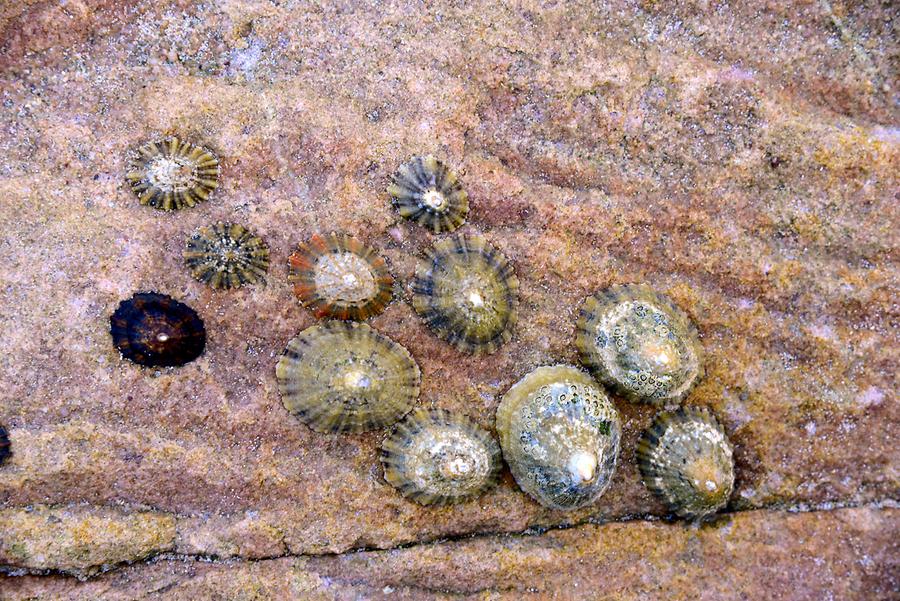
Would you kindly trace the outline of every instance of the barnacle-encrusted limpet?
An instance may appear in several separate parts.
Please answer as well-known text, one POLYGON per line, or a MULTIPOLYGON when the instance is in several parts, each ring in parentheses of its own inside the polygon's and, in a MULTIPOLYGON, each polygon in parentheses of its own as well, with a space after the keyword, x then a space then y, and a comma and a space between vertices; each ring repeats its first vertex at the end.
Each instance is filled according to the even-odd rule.
POLYGON ((208 149, 182 141, 175 137, 171 137, 158 141, 150 142, 138 148, 136 156, 130 161, 127 169, 126 178, 141 204, 167 211, 191 207, 200 202, 207 200, 210 194, 218 185, 219 165, 218 160, 208 149))
POLYGON ((452 232, 465 222, 468 211, 468 197, 455 173, 439 160, 430 155, 423 157, 415 157, 401 166, 395 175, 388 191, 401 216, 428 227, 436 233, 452 232))
POLYGON ((0 466, 11 456, 10 443, 7 430, 0 424, 0 466))
POLYGON ((571 366, 557 365, 537 368, 513 385, 503 397, 497 411, 496 424, 504 457, 520 488, 544 505, 554 509, 571 510, 593 503, 607 490, 615 470, 621 438, 621 423, 617 410, 594 380, 585 372, 571 366))
POLYGON ((276 376, 284 407, 313 429, 320 432, 357 432, 383 428, 394 423, 413 408, 419 393, 420 369, 406 349, 363 323, 331 321, 308 327, 290 341, 276 366, 276 376))
POLYGON ((702 517, 716 512, 726 505, 733 489, 734 481, 733 451, 722 427, 708 410, 696 408, 681 408, 676 411, 660 413, 638 443, 636 453, 644 484, 669 506, 670 510, 683 517, 702 517))
POLYGON ((645 401, 657 405, 681 401, 703 375, 703 352, 696 328, 683 311, 666 296, 658 293, 646 286, 633 284, 612 287, 587 298, 581 308, 577 326, 576 345, 583 361, 600 381, 631 400, 645 401))
POLYGON ((263 281, 269 265, 269 250, 264 241, 242 226, 237 224, 218 222, 209 227, 203 227, 194 232, 189 238, 183 255, 185 263, 195 279, 208 284, 214 288, 226 289, 237 288, 245 284, 253 284, 263 281))
POLYGON ((407 497, 423 505, 455 503, 476 497, 496 484, 501 467, 499 446, 490 434, 466 417, 441 410, 418 409, 398 424, 383 443, 381 456, 386 481, 407 497))
POLYGON ((513 269, 504 256, 480 236, 460 234, 437 242, 418 266, 412 286, 414 308, 436 334, 461 350, 476 354, 491 353, 510 338, 517 318, 518 280, 513 269))
POLYGON ((194 310, 166 295, 151 293, 135 293, 130 299, 122 301, 110 318, 110 330, 114 344, 124 357, 138 364, 150 367, 163 367, 184 365, 200 356, 205 348, 206 336, 203 322, 194 310))
POLYGON ((393 279, 384 261, 374 250, 348 235, 338 235, 333 233, 325 236, 315 235, 306 243, 301 245, 289 258, 289 279, 294 285, 295 295, 319 317, 362 320, 382 312, 390 301, 393 291, 393 279))

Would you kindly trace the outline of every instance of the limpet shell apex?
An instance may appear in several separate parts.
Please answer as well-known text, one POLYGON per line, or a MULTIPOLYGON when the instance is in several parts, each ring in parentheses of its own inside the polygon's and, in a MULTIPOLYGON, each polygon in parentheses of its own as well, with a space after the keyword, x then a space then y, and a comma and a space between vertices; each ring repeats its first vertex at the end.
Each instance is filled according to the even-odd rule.
POLYGON ((644 285, 628 284, 609 288, 585 299, 577 323, 576 344, 583 362, 600 381, 629 400, 646 402, 659 406, 682 401, 704 374, 703 351, 696 327, 682 310, 667 297, 644 285))
POLYGON ((254 284, 263 282, 269 265, 269 250, 264 241, 239 224, 217 222, 211 226, 198 229, 188 239, 183 255, 185 263, 194 278, 218 289, 238 288, 246 284, 254 284))
POLYGON ((166 295, 151 292, 134 294, 130 299, 122 301, 110 318, 110 330, 113 342, 123 357, 141 365, 149 367, 164 367, 181 366, 199 357, 204 351, 206 340, 204 324, 195 311, 188 306, 166 295))
POLYGON ((211 192, 218 187, 219 167, 218 159, 208 149, 182 141, 175 137, 170 137, 159 141, 152 141, 138 148, 136 154, 129 162, 126 174, 126 179, 142 205, 148 205, 164 211, 179 210, 185 207, 191 207, 208 199, 211 192))
POLYGON ((503 454, 518 485, 541 504, 554 509, 573 510, 596 502, 608 488, 614 473, 618 457, 621 437, 621 422, 618 412, 602 390, 588 374, 575 367, 557 365, 540 367, 529 373, 509 389, 502 399, 496 414, 496 425, 503 454))
POLYGON ((733 449, 723 429, 714 416, 704 408, 685 407, 673 412, 661 412, 638 442, 636 456, 644 484, 667 505, 669 509, 681 517, 700 518, 714 513, 725 507, 734 487, 733 449))
POLYGON ((385 479, 404 496, 423 505, 439 505, 459 502, 475 498, 496 484, 501 468, 500 447, 490 434, 466 417, 441 410, 418 409, 394 427, 393 431, 383 442, 381 456, 385 479))
POLYGON ((398 169, 388 190, 394 205, 402 216, 429 228, 435 233, 452 232, 465 222, 468 211, 468 196, 454 172, 434 156, 428 155, 413 158, 398 169))
POLYGON ((383 428, 396 422, 412 409, 418 397, 420 384, 420 369, 405 348, 363 323, 328 321, 305 329, 288 343, 276 366, 276 378, 285 408, 317 432, 359 432, 383 428))

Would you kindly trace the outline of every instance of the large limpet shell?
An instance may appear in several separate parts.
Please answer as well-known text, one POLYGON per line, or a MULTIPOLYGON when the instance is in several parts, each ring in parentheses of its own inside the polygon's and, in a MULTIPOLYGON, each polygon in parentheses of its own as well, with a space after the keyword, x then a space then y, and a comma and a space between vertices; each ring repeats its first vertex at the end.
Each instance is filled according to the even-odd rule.
POLYGON ((419 393, 420 369, 406 349, 363 323, 331 321, 308 327, 290 341, 276 366, 276 376, 284 407, 313 429, 320 432, 359 432, 383 428, 396 422, 413 408, 419 393))
POLYGON ((621 437, 621 421, 617 410, 602 390, 588 374, 575 367, 557 365, 536 368, 511 387, 503 397, 497 411, 496 424, 504 457, 520 487, 543 505, 555 509, 570 510, 592 504, 607 490, 616 467, 621 437))
POLYGON ((347 235, 333 233, 325 236, 315 235, 289 257, 289 280, 293 283, 295 295, 320 318, 325 317, 362 320, 382 312, 391 299, 393 291, 393 279, 383 259, 371 248, 354 238, 347 235))
POLYGON ((239 224, 218 222, 209 227, 203 227, 194 232, 189 238, 183 254, 185 263, 194 278, 218 289, 238 288, 246 284, 254 284, 264 280, 269 264, 269 250, 264 241, 239 224))
POLYGON ((636 453, 644 484, 662 500, 677 515, 690 518, 707 516, 725 507, 733 490, 734 482, 733 450, 722 427, 708 410, 697 408, 681 408, 676 411, 660 413, 638 443, 636 453))
POLYGON ((620 394, 633 401, 644 401, 658 406, 682 401, 703 375, 703 352, 696 327, 680 308, 667 297, 644 285, 631 284, 612 287, 587 298, 582 305, 577 326, 576 344, 583 362, 599 380, 620 394))
POLYGON ((435 233, 452 232, 465 222, 468 211, 468 197, 455 173, 432 155, 421 157, 415 157, 400 167, 388 189, 394 205, 402 216, 429 228, 435 233))
POLYGON ((423 505, 456 503, 476 497, 496 484, 501 468, 500 447, 490 434, 466 417, 441 410, 418 409, 398 424, 383 443, 381 456, 386 481, 408 498, 423 505))
POLYGON ((127 168, 126 179, 142 204, 166 211, 175 210, 193 206, 208 199, 211 192, 218 187, 219 165, 218 160, 208 149, 182 141, 175 137, 170 137, 159 141, 152 141, 138 148, 136 156, 131 159, 127 168))
POLYGON ((0 465, 1 467, 12 454, 10 449, 11 445, 6 428, 0 424, 0 465))
POLYGON ((437 242, 418 266, 412 286, 414 309, 437 335, 463 351, 475 354, 491 353, 511 338, 512 330, 517 318, 518 280, 513 269, 504 256, 479 235, 460 234, 437 242))
POLYGON ((130 299, 122 301, 110 318, 110 331, 114 344, 123 357, 141 365, 151 367, 166 367, 183 365, 199 357, 205 348, 206 338, 204 324, 195 311, 186 305, 166 295, 151 292, 134 294, 130 299))

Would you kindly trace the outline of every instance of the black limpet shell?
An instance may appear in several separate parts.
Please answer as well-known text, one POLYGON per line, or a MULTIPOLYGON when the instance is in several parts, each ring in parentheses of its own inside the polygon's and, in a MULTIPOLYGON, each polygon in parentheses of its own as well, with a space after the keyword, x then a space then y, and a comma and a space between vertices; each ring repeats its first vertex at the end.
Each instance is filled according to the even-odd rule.
POLYGON ((468 211, 468 196, 454 172, 434 156, 415 157, 400 167, 388 189, 394 205, 402 216, 429 228, 435 233, 452 232, 465 222, 468 211))
POLYGON ((4 426, 0 425, 0 465, 1 467, 12 454, 10 450, 11 446, 7 430, 4 426))
POLYGON ((122 301, 110 318, 110 330, 114 345, 125 358, 146 367, 165 367, 180 366, 192 361, 203 353, 206 341, 206 334, 203 322, 194 310, 188 306, 166 295, 151 293, 135 293, 130 299, 122 301))
POLYGON ((183 255, 185 263, 194 278, 218 289, 229 289, 263 282, 269 265, 269 250, 264 241, 239 224, 218 222, 209 227, 203 227, 194 232, 189 238, 183 255))
POLYGON ((636 456, 644 484, 666 504, 677 515, 688 518, 702 518, 718 511, 725 507, 733 490, 734 482, 733 449, 722 427, 711 412, 704 408, 691 407, 660 413, 638 442, 636 456))
POLYGON ((208 149, 182 141, 175 137, 170 137, 159 141, 152 141, 138 148, 136 156, 129 161, 126 174, 126 179, 142 205, 147 205, 164 211, 179 210, 185 207, 191 207, 208 199, 210 193, 218 187, 219 167, 218 159, 208 149))
POLYGON ((426 254, 426 258, 419 263, 412 286, 414 308, 433 332, 462 351, 475 354, 492 353, 512 337, 512 330, 517 320, 518 280, 512 267, 504 256, 479 235, 459 235, 438 241, 426 254))
POLYGON ((430 410, 418 409, 395 426, 393 431, 383 442, 381 454, 385 480, 406 497, 423 505, 440 505, 460 502, 477 497, 497 483, 501 467, 501 453, 499 445, 488 432, 464 416, 438 409, 430 410))

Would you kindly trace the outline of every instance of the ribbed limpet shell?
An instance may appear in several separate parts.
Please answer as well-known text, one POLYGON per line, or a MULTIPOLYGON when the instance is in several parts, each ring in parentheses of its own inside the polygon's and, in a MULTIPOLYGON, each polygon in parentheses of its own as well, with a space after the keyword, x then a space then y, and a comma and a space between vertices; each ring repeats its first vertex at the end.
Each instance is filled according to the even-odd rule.
POLYGON ((658 406, 681 401, 704 374, 703 352, 696 327, 680 308, 667 297, 646 286, 630 284, 612 287, 587 298, 582 305, 577 326, 576 344, 583 362, 599 380, 620 394, 633 401, 644 401, 658 406))
POLYGON ((198 229, 189 238, 183 254, 185 263, 194 278, 218 289, 229 289, 264 281, 269 264, 269 250, 264 241, 240 225, 231 223, 217 222, 211 226, 198 229))
POLYGON ((398 424, 383 443, 381 456, 386 481, 408 498, 424 505, 457 503, 476 497, 496 484, 501 468, 500 447, 490 434, 466 417, 441 410, 418 409, 398 424))
POLYGON ((504 256, 479 235, 460 235, 437 242, 418 266, 412 286, 414 309, 437 335, 463 351, 475 354, 490 353, 512 337, 512 329, 517 320, 518 280, 513 269, 504 256))
POLYGON ((391 299, 393 292, 393 279, 383 259, 371 248, 351 236, 333 233, 325 236, 315 235, 289 257, 289 280, 294 284, 294 292, 303 305, 311 309, 317 317, 362 320, 382 312, 391 299))
POLYGON ((733 450, 722 427, 708 410, 697 408, 681 408, 676 411, 660 413, 638 443, 636 453, 644 484, 662 500, 677 515, 690 518, 707 516, 725 507, 733 490, 734 482, 733 450))
POLYGON ((121 302, 110 318, 110 330, 114 345, 123 357, 141 365, 151 367, 181 366, 199 357, 205 348, 206 336, 204 324, 195 311, 186 305, 166 295, 151 293, 135 293, 131 298, 121 302))
POLYGON ((421 157, 415 157, 400 167, 388 189, 394 205, 402 216, 429 228, 435 233, 452 232, 465 222, 468 211, 468 197, 455 173, 432 155, 421 157))
POLYGON ((621 421, 617 410, 602 390, 588 374, 575 367, 557 365, 536 368, 511 387, 503 397, 497 411, 496 424, 504 457, 520 488, 544 505, 553 509, 570 510, 592 504, 607 490, 615 470, 621 438, 621 421))
POLYGON ((142 204, 166 211, 175 210, 193 206, 208 199, 211 192, 218 187, 219 165, 218 160, 208 149, 181 141, 175 136, 158 141, 150 142, 139 148, 135 157, 130 160, 127 168, 126 179, 142 204))
POLYGON ((276 366, 276 377, 284 405, 289 412, 318 432, 359 432, 383 428, 396 422, 413 408, 419 393, 420 373, 418 366, 405 348, 363 323, 331 321, 308 327, 290 341, 276 366))
POLYGON ((10 449, 11 445, 6 428, 0 424, 0 465, 1 467, 12 454, 10 449))

